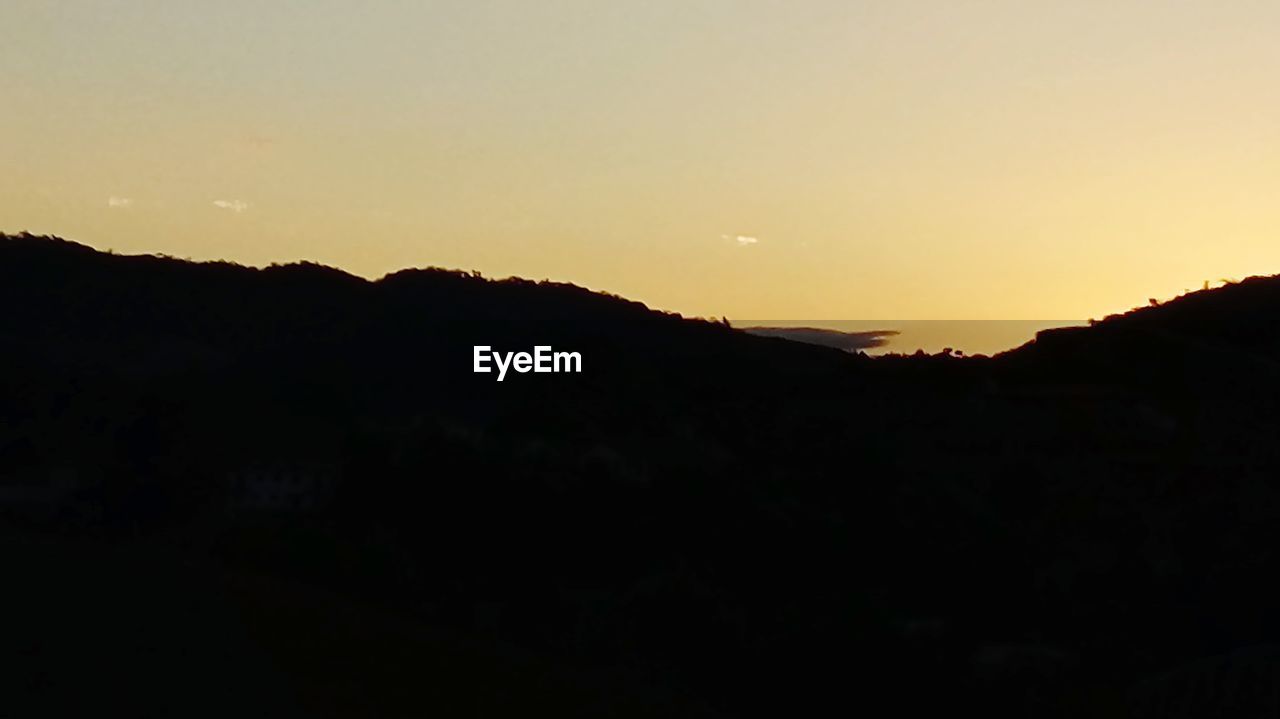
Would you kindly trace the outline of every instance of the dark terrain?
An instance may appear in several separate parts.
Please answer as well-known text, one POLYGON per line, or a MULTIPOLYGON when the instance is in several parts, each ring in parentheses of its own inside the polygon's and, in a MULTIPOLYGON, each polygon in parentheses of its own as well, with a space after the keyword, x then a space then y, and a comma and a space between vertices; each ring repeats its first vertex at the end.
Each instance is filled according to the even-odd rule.
POLYGON ((1042 717, 1276 716, 1280 706, 1280 322, 1280 278, 1254 278, 1072 329, 1043 332, 1033 343, 996 357, 866 356, 743 333, 718 322, 685 319, 570 285, 502 280, 443 270, 408 270, 371 282, 309 263, 256 270, 229 264, 108 255, 61 239, 0 236, 0 556, 6 569, 3 715, 56 717, 110 710, 135 716, 807 716, 889 711, 900 716, 962 711, 1042 717), (583 374, 472 375, 473 344, 518 351, 542 344, 583 353, 583 374))

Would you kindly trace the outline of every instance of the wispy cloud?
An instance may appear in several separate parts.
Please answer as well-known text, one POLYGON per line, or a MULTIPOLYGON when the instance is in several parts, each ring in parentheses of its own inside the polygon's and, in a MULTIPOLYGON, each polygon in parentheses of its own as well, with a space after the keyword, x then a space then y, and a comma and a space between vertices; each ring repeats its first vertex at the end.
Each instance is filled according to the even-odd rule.
POLYGON ((241 142, 246 145, 258 149, 267 148, 278 144, 278 140, 274 137, 258 135, 250 135, 242 138, 241 142))
POLYGON ((107 207, 115 209, 122 209, 131 207, 133 204, 132 198, 112 196, 107 199, 107 207))
POLYGON ((736 242, 738 245, 743 247, 756 244, 759 242, 758 238, 752 236, 738 235, 721 235, 721 239, 730 240, 736 242))
POLYGON ((212 204, 216 207, 234 212, 238 214, 243 212, 249 208, 249 204, 241 200, 238 199, 234 200, 214 200, 212 204))

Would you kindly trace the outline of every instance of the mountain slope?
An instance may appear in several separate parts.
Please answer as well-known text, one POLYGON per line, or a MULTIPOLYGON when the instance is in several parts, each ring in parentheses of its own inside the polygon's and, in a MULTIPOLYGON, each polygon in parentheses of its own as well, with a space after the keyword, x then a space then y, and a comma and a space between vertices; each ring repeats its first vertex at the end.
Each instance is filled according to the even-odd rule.
MULTIPOLYGON (((591 672, 590 692, 615 680, 734 717, 864 710, 890 700, 906 715, 966 708, 1016 716, 1159 716, 1172 700, 1190 716, 1210 715, 1223 701, 1261 713, 1275 710, 1273 692, 1248 690, 1250 673, 1271 655, 1246 648, 1280 640, 1272 576, 1280 569, 1280 383, 1275 346, 1280 279, 1259 278, 1104 320, 1092 327, 1044 332, 1031 344, 993 358, 858 356, 650 311, 638 304, 562 284, 487 279, 443 270, 409 270, 371 282, 312 264, 261 269, 105 254, 54 239, 19 236, 0 240, 0 403, 0 526, 19 548, 53 533, 64 553, 112 547, 147 568, 166 552, 207 584, 229 574, 290 586, 288 602, 339 596, 345 633, 374 636, 387 617, 522 656, 562 677, 591 672), (524 351, 539 343, 583 353, 583 373, 495 377, 470 371, 474 344, 524 351)), ((390 681, 361 673, 414 653, 400 644, 359 643, 375 656, 361 668, 342 664, 336 628, 301 612, 287 632, 316 635, 319 658, 282 649, 279 631, 247 621, 238 631, 272 651, 280 675, 311 697, 341 685, 347 701, 390 681)), ((31 580, 26 637, 67 637, 64 617, 31 609, 68 606, 51 583, 31 580)), ((114 601, 154 605, 143 583, 126 583, 114 601)), ((58 675, 74 687, 77 664, 58 675)), ((397 716, 391 697, 376 712, 397 716)))

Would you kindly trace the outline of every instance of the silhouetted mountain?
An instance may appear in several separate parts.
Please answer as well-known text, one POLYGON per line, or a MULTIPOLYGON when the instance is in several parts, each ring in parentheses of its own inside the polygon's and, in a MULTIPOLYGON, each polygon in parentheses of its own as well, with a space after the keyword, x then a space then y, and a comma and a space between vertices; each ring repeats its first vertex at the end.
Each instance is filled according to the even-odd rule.
POLYGON ((4 543, 24 625, 13 645, 26 667, 12 696, 54 715, 95 707, 93 695, 144 714, 228 714, 236 702, 183 706, 184 696, 240 696, 275 715, 782 716, 890 708, 902 715, 960 709, 1021 716, 1274 714, 1275 572, 1280 569, 1280 445, 1277 433, 1280 278, 1256 278, 1077 328, 1042 332, 1033 343, 996 357, 861 355, 736 331, 721 323, 682 318, 578 287, 437 270, 406 270, 372 282, 310 263, 266 268, 103 254, 67 241, 22 235, 0 239, 0 497, 4 543), (581 374, 474 374, 474 345, 505 352, 544 346, 581 353, 581 374), (189 672, 173 667, 194 646, 189 672))
POLYGON ((820 328, 796 327, 742 327, 742 332, 765 337, 777 337, 803 343, 835 348, 847 351, 853 351, 884 346, 887 342, 886 338, 898 333, 889 330, 850 332, 820 328))

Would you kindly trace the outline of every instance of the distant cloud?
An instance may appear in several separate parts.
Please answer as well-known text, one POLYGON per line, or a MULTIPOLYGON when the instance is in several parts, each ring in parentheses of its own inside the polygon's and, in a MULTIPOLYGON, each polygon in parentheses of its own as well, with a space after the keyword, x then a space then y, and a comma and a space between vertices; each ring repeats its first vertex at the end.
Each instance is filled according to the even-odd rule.
POLYGON ((861 349, 868 349, 883 346, 888 343, 888 338, 897 335, 898 331, 888 330, 880 330, 849 332, 827 329, 799 327, 746 327, 741 329, 746 333, 760 336, 780 338, 798 342, 835 348, 851 352, 861 349))
POLYGON ((130 198, 113 196, 108 198, 107 205, 110 208, 130 208, 133 204, 133 200, 130 198))
POLYGON ((731 240, 737 243, 738 245, 743 247, 756 244, 759 242, 758 238, 752 236, 738 235, 731 236, 729 235, 721 235, 721 238, 727 240, 731 240))
POLYGON ((216 207, 234 212, 238 214, 243 212, 249 208, 249 204, 241 200, 214 200, 212 204, 216 207))

